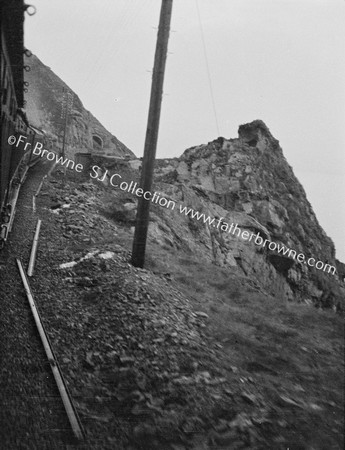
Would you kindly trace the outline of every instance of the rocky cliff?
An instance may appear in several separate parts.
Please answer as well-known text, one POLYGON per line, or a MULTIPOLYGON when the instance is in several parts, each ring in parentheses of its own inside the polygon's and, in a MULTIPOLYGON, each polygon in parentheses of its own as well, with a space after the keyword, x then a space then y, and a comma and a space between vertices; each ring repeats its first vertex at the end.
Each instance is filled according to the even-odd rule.
MULTIPOLYGON (((172 210, 153 204, 151 214, 150 237, 161 244, 191 253, 201 259, 226 268, 248 278, 249 282, 257 284, 267 292, 290 300, 295 299, 326 306, 340 307, 344 298, 344 265, 335 259, 335 251, 333 243, 320 226, 304 190, 286 160, 279 143, 261 120, 239 126, 238 138, 233 139, 219 138, 214 141, 187 149, 180 158, 157 160, 155 168, 155 190, 176 203, 176 208, 172 210), (206 217, 214 218, 213 224, 179 212, 179 205, 190 208, 206 217), (261 246, 242 238, 243 233, 254 234, 267 241, 267 245, 261 246), (240 229, 241 235, 224 231, 224 224, 234 224, 240 229), (305 263, 309 258, 313 258, 314 265, 318 262, 321 271, 305 263), (298 261, 297 254, 304 254, 305 261, 298 261), (289 249, 279 253, 279 248, 289 249)), ((122 174, 124 180, 139 180, 141 160, 119 161, 115 158, 136 157, 127 147, 107 131, 91 113, 86 111, 75 93, 67 129, 67 154, 72 157, 77 153, 91 154, 95 164, 108 169, 108 177, 103 182, 109 185, 109 175, 116 172, 122 174)), ((26 109, 30 122, 35 126, 44 130, 53 148, 61 149, 64 121, 61 115, 64 102, 63 90, 72 92, 65 83, 34 55, 26 60, 31 69, 25 77, 29 84, 26 96, 26 109)), ((124 222, 134 223, 137 197, 116 190, 114 194, 121 201, 113 203, 119 210, 114 214, 124 222)))
POLYGON ((342 278, 336 271, 335 249, 332 241, 321 228, 303 189, 285 158, 279 144, 262 121, 258 120, 251 123, 239 126, 238 139, 219 138, 212 142, 187 149, 180 158, 158 160, 156 164, 156 189, 179 204, 183 204, 209 216, 219 218, 226 223, 237 224, 241 231, 258 234, 264 239, 274 243, 269 248, 256 245, 235 234, 222 231, 219 226, 205 224, 200 220, 158 207, 153 207, 151 232, 153 239, 175 247, 189 249, 193 254, 231 270, 237 270, 259 285, 269 293, 291 299, 297 299, 326 306, 340 306, 344 297, 342 278), (313 264, 320 260, 321 271, 294 257, 294 253, 282 254, 276 250, 283 246, 314 260, 313 264), (330 271, 329 266, 335 267, 330 271))
POLYGON ((67 95, 63 91, 73 94, 73 104, 71 108, 67 125, 67 134, 66 138, 67 146, 66 153, 72 157, 77 153, 88 153, 106 156, 124 157, 128 155, 134 157, 133 153, 121 142, 103 127, 101 123, 88 111, 84 108, 80 99, 52 70, 41 62, 36 56, 32 54, 31 58, 25 57, 25 63, 30 69, 25 75, 25 81, 29 83, 25 97, 26 103, 26 111, 31 124, 45 132, 53 148, 61 150, 65 120, 62 116, 67 95))

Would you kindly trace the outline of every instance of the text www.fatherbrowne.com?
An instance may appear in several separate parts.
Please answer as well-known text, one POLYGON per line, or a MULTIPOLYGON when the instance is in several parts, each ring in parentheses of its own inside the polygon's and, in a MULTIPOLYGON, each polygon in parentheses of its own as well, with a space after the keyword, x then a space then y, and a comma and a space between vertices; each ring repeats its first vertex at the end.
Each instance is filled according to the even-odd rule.
POLYGON ((211 217, 206 215, 186 206, 180 205, 180 213, 202 222, 208 225, 220 230, 220 231, 230 233, 235 236, 236 235, 247 241, 252 241, 257 245, 263 248, 267 248, 272 251, 275 251, 279 254, 295 259, 299 262, 334 275, 336 272, 336 267, 322 261, 317 261, 311 257, 307 258, 303 253, 298 253, 294 250, 281 244, 263 238, 258 232, 255 234, 246 230, 242 230, 237 224, 225 222, 223 217, 219 218, 211 217))

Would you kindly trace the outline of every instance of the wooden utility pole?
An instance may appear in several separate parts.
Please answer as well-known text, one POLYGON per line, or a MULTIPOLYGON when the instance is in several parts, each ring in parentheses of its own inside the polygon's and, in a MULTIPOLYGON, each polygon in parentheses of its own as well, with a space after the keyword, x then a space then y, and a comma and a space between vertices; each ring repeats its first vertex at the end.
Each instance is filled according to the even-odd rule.
MULTIPOLYGON (((154 165, 158 136, 162 97, 163 93, 163 85, 166 61, 171 18, 173 0, 162 0, 158 33, 156 47, 151 89, 150 103, 144 151, 141 178, 140 185, 144 192, 151 191, 154 165)), ((134 238, 132 252, 132 265, 143 268, 145 260, 145 252, 148 228, 150 200, 146 200, 142 197, 139 197, 134 238)))

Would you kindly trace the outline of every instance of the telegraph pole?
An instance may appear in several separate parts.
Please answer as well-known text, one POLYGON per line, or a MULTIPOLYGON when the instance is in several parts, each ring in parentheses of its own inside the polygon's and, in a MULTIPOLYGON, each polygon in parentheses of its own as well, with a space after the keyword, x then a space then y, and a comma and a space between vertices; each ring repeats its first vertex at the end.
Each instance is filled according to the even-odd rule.
MULTIPOLYGON (((154 165, 158 136, 159 123, 163 90, 163 85, 166 61, 171 18, 173 0, 162 0, 154 64, 152 79, 150 102, 145 142, 142 169, 140 185, 144 192, 151 191, 154 165)), ((145 260, 145 252, 148 228, 150 201, 139 196, 132 252, 132 265, 143 268, 145 260)))

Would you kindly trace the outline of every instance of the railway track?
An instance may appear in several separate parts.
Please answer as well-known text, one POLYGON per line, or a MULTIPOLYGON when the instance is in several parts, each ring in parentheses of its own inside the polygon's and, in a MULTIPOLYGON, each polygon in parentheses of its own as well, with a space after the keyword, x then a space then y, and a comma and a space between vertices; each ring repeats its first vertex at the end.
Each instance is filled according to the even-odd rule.
MULTIPOLYGON (((63 449, 78 443, 76 438, 81 439, 83 435, 80 423, 76 415, 70 398, 66 392, 66 387, 53 352, 49 345, 42 345, 29 304, 25 298, 30 289, 23 269, 17 259, 25 262, 24 266, 27 267, 32 246, 32 241, 38 218, 37 211, 32 206, 32 201, 35 197, 42 180, 47 174, 51 165, 43 162, 32 168, 25 183, 25 187, 18 196, 16 217, 10 237, 0 256, 1 296, 0 334, 0 362, 1 366, 0 389, 0 448, 5 450, 26 449, 63 449), (65 398, 61 399, 59 391, 65 391, 65 398), (58 389, 53 377, 58 381, 58 389), (26 280, 26 289, 22 284, 26 280)), ((32 275, 34 257, 30 265, 32 275)), ((40 335, 44 342, 44 332, 40 335)))
MULTIPOLYGON (((49 363, 54 377, 72 429, 77 439, 82 440, 84 436, 83 430, 71 397, 68 391, 67 386, 50 342, 35 302, 33 296, 26 273, 20 260, 16 258, 16 260, 32 313, 49 363)), ((33 267, 31 258, 30 257, 29 268, 33 267)), ((34 241, 34 246, 37 241, 34 241)), ((35 234, 35 240, 36 238, 36 232, 35 234)))

